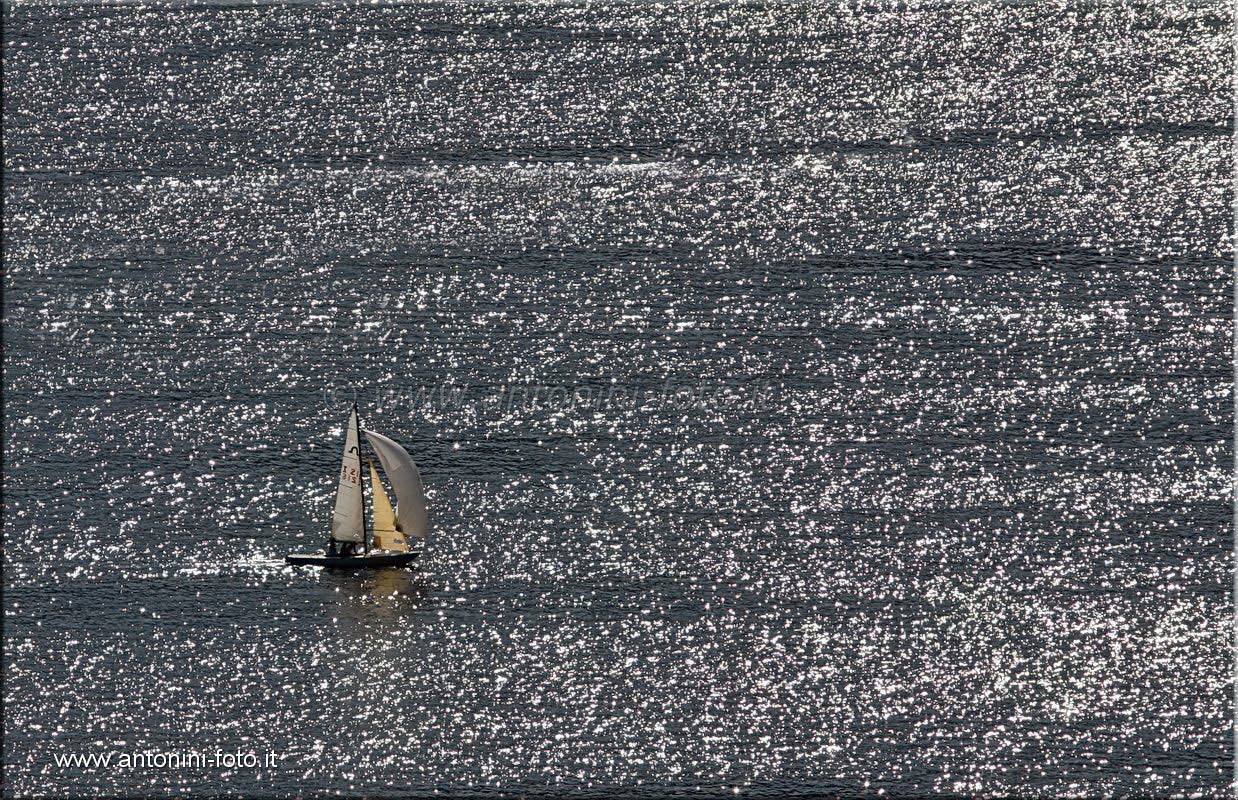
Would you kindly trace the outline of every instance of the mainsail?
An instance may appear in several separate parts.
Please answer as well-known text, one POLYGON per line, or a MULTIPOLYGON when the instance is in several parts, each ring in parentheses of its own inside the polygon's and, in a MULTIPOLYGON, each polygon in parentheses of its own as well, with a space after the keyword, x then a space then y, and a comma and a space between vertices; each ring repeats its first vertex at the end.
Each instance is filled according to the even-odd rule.
POLYGON ((350 414, 345 439, 344 450, 333 516, 331 538, 336 541, 361 543, 365 541, 364 518, 364 505, 358 431, 359 427, 358 413, 355 405, 350 414))
POLYGON ((376 549, 408 552, 409 548, 403 534, 397 528, 395 514, 385 492, 377 470, 371 461, 370 466, 370 474, 372 489, 373 515, 372 520, 372 543, 376 549))
POLYGON ((397 499, 396 516, 398 529, 406 536, 424 539, 428 529, 428 523, 425 499, 421 479, 416 466, 407 452, 399 444, 387 437, 366 429, 364 433, 378 457, 391 483, 397 499))

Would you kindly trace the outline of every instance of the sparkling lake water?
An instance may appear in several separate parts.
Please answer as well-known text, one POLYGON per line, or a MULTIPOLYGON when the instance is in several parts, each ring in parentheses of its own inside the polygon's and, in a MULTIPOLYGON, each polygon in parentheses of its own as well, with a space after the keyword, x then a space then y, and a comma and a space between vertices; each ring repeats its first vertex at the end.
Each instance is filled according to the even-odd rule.
POLYGON ((988 3, 513 5, 5 5, 4 789, 7 796, 356 794, 711 795, 1228 795, 1233 778, 1232 436, 1232 17, 1226 4, 988 3), (324 544, 346 408, 355 393, 366 424, 406 444, 422 468, 435 530, 416 570, 342 574, 284 567, 283 554, 324 544), (62 763, 66 755, 273 753, 261 766, 121 767, 62 763))

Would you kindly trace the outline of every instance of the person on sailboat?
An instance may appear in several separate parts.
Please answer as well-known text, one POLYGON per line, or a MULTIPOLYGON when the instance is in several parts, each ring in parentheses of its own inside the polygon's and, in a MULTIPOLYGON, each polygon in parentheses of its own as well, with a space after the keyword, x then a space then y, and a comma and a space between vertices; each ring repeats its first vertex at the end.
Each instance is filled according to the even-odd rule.
POLYGON ((358 545, 354 542, 340 542, 337 550, 337 543, 335 539, 329 539, 328 555, 332 557, 349 557, 354 556, 358 545))

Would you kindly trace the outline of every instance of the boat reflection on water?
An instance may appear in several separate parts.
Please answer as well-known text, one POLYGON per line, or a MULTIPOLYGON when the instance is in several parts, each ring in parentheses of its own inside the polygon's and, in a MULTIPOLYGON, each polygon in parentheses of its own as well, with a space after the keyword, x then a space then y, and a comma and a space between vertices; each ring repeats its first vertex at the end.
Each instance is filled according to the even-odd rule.
POLYGON ((372 618, 375 614, 382 617, 397 617, 420 608, 427 595, 427 589, 418 573, 405 568, 385 568, 352 572, 327 570, 324 575, 324 582, 331 588, 337 590, 345 601, 340 604, 341 616, 372 618))

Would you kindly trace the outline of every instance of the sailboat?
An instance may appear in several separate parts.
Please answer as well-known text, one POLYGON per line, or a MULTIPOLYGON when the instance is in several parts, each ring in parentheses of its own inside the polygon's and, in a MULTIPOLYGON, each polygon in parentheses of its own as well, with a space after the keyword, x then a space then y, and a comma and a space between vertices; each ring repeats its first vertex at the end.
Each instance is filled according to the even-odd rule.
POLYGON ((428 528, 428 521, 423 487, 417 467, 406 450, 392 439, 361 427, 358 410, 355 403, 349 414, 328 547, 325 551, 309 554, 288 554, 286 562, 293 565, 314 565, 341 568, 355 568, 401 566, 410 563, 420 556, 428 528), (372 519, 367 527, 365 477, 363 473, 360 443, 361 433, 365 437, 391 483, 398 505, 393 509, 373 460, 368 461, 373 510, 372 519))

